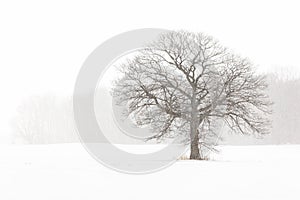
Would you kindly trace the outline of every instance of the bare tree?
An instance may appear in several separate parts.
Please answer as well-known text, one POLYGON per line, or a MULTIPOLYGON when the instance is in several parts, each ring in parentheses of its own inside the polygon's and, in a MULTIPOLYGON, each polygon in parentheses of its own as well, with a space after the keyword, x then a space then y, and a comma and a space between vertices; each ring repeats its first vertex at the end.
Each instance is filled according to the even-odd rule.
POLYGON ((148 139, 160 139, 182 135, 186 137, 189 142, 191 151, 189 159, 203 159, 201 152, 203 148, 213 149, 213 142, 218 136, 213 125, 220 121, 224 122, 234 131, 244 134, 264 134, 268 132, 269 121, 266 115, 270 113, 268 96, 264 93, 267 86, 264 76, 256 74, 251 64, 248 60, 235 55, 222 46, 211 37, 203 34, 197 34, 181 31, 183 32, 171 32, 160 36, 158 40, 152 43, 142 50, 132 59, 123 64, 120 69, 124 76, 114 84, 113 94, 119 104, 125 105, 128 109, 128 114, 138 126, 150 126, 155 135, 148 139))
POLYGON ((33 144, 56 143, 61 143, 78 142, 76 131, 75 124, 73 120, 72 109, 72 103, 70 98, 63 98, 50 95, 40 96, 33 97, 23 102, 18 108, 18 115, 14 118, 13 123, 14 135, 14 140, 20 139, 27 143, 33 144))

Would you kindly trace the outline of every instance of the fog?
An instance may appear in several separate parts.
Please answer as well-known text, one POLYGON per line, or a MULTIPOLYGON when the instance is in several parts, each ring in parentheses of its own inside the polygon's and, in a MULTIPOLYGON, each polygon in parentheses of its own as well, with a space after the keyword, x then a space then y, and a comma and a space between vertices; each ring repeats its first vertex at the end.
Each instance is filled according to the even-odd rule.
POLYGON ((292 74, 299 73, 300 66, 298 52, 300 44, 300 31, 298 24, 299 15, 297 1, 276 2, 272 1, 251 1, 247 2, 235 1, 212 1, 202 2, 200 6, 189 6, 195 3, 191 1, 184 4, 174 4, 171 9, 165 9, 169 2, 155 1, 147 2, 133 1, 134 6, 122 9, 129 2, 119 2, 117 7, 113 1, 104 7, 100 2, 93 6, 77 2, 72 2, 72 7, 66 2, 50 2, 46 4, 34 1, 20 2, 9 1, 0 3, 0 20, 1 24, 0 43, 0 88, 1 92, 0 115, 1 124, 0 129, 0 143, 10 143, 12 134, 11 121, 13 117, 17 115, 17 107, 32 96, 42 96, 52 93, 59 96, 71 96, 76 78, 82 64, 89 54, 100 44, 114 35, 137 28, 148 27, 160 27, 173 30, 184 29, 195 32, 204 32, 217 38, 223 45, 228 47, 237 53, 252 60, 260 72, 271 72, 289 68, 292 74), (173 13, 184 13, 179 15, 173 13))

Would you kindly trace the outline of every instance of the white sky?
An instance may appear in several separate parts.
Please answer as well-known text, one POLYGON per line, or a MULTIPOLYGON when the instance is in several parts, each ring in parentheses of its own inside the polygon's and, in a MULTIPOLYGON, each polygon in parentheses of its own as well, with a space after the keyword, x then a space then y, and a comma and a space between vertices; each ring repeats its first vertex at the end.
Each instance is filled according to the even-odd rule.
POLYGON ((81 65, 89 54, 100 44, 109 38, 117 34, 134 29, 151 27, 158 28, 164 28, 173 30, 184 29, 189 31, 204 32, 211 35, 220 40, 222 44, 232 49, 243 56, 249 57, 263 72, 277 68, 286 68, 299 72, 300 66, 299 56, 300 38, 299 20, 300 16, 299 7, 296 1, 261 1, 257 0, 247 1, 198 1, 153 0, 149 1, 113 0, 104 2, 98 1, 66 1, 56 0, 47 2, 37 1, 12 1, 1 1, 0 6, 0 89, 1 93, 0 114, 0 142, 7 140, 10 133, 9 122, 11 117, 15 115, 16 107, 27 97, 51 92, 55 94, 64 95, 71 94, 76 77, 81 65))

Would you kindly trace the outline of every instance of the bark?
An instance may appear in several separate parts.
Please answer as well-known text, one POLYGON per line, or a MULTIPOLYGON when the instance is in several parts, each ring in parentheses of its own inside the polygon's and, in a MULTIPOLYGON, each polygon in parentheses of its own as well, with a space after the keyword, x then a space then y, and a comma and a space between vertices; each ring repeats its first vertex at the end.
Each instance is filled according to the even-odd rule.
POLYGON ((190 148, 191 150, 190 155, 190 159, 197 160, 201 160, 199 146, 199 136, 197 130, 192 139, 191 140, 190 148))
POLYGON ((198 127, 199 123, 198 122, 197 111, 196 100, 195 89, 194 92, 192 96, 191 105, 192 108, 191 113, 190 132, 190 159, 199 160, 200 160, 199 140, 199 136, 198 127))

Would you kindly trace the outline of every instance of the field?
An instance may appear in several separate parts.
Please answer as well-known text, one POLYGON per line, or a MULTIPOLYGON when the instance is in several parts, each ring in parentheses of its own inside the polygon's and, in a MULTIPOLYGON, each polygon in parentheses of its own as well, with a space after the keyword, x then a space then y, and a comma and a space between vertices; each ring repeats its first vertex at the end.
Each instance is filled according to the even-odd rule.
POLYGON ((147 199, 151 200, 158 199, 224 199, 239 200, 300 199, 300 146, 296 145, 266 146, 220 146, 221 153, 213 156, 211 161, 198 161, 180 160, 168 168, 152 174, 140 175, 131 175, 119 173, 104 167, 92 158, 80 144, 64 144, 60 145, 0 145, 0 199, 7 200, 49 200, 63 200, 70 199, 74 200, 127 199, 147 199))

